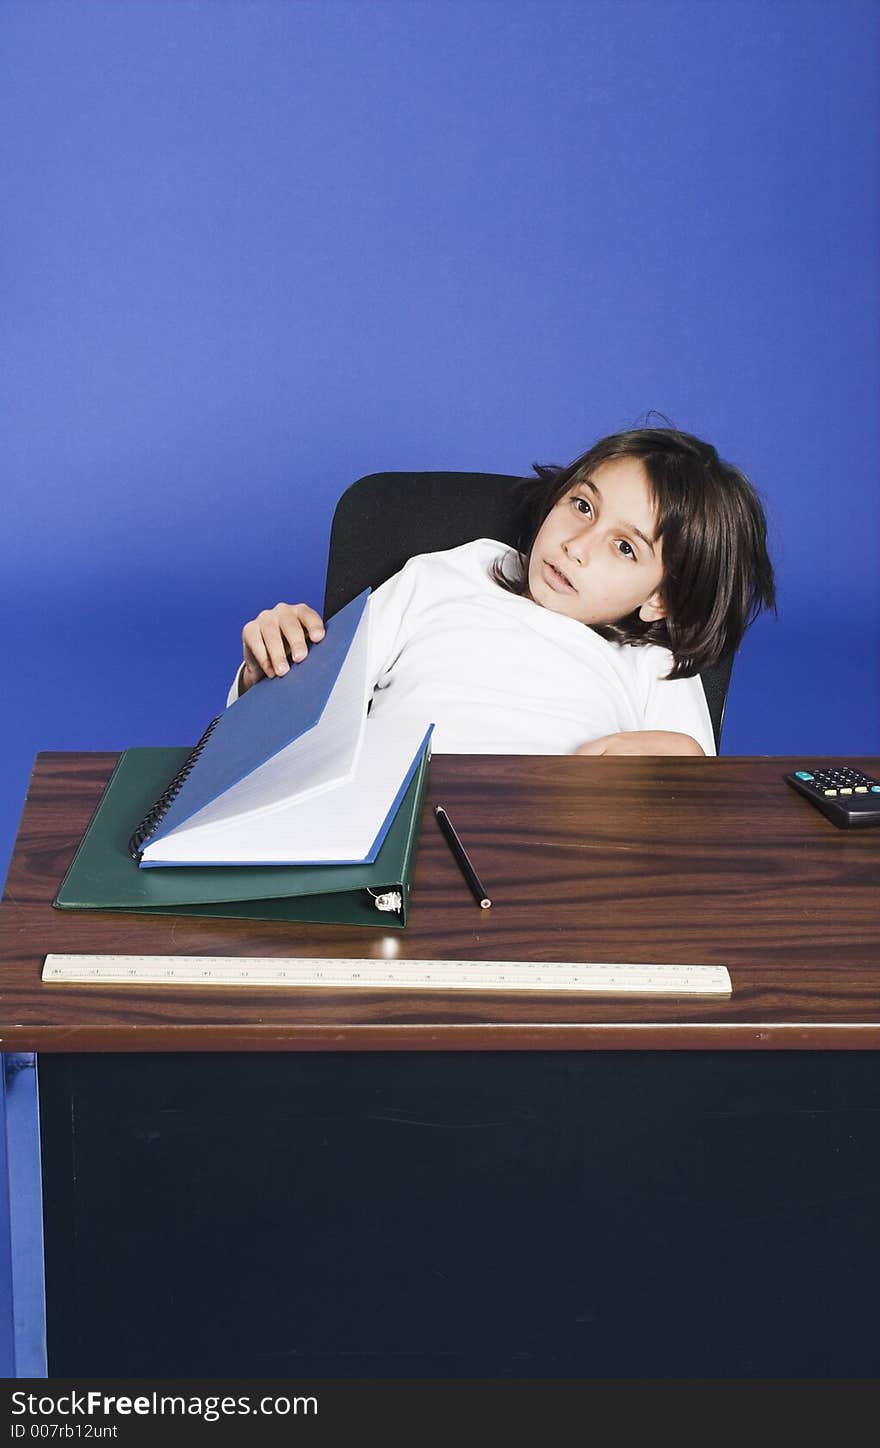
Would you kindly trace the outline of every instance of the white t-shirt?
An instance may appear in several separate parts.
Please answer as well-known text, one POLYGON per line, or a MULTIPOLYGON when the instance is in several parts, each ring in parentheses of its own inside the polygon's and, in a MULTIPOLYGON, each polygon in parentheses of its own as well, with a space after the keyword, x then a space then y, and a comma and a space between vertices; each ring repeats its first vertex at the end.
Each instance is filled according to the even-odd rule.
MULTIPOLYGON (((708 755, 715 755, 713 728, 700 678, 666 680, 673 658, 666 648, 610 643, 586 625, 504 590, 492 579, 492 564, 505 557, 508 576, 515 577, 516 555, 505 543, 482 539, 449 550, 416 556, 370 596, 369 674, 374 716, 393 709, 397 718, 435 724, 431 745, 434 753, 561 754, 574 752, 580 745, 612 733, 636 730, 668 730, 692 735, 708 755)), ((238 675, 227 702, 238 698, 238 675)))

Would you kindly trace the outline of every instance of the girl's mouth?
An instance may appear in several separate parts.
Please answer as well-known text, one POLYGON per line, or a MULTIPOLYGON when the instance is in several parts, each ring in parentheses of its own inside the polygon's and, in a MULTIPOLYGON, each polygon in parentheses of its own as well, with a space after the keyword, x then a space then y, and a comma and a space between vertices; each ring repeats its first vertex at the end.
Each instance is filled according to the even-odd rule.
POLYGON ((554 565, 545 560, 542 565, 542 571, 544 580, 553 591, 561 593, 575 593, 575 589, 566 576, 554 565))

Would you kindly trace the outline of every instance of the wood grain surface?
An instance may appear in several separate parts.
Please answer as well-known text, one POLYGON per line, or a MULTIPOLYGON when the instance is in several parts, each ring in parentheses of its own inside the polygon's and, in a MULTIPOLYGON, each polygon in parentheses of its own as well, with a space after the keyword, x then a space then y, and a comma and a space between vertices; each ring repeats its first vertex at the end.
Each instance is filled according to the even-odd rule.
MULTIPOLYGON (((434 756, 422 826, 409 921, 404 931, 99 912, 59 912, 50 905, 118 756, 106 753, 45 753, 35 761, 0 913, 0 1049, 54 1051, 598 1049, 876 1049, 880 1039, 880 829, 840 831, 784 783, 782 775, 805 761, 788 757, 611 759, 564 756, 434 756), (48 952, 552 960, 726 965, 734 983, 731 998, 517 996, 506 994, 175 987, 107 987, 43 984, 40 972, 48 952), (444 804, 494 902, 491 911, 478 908, 429 809, 444 804)), ((880 775, 880 759, 849 761, 880 775)))

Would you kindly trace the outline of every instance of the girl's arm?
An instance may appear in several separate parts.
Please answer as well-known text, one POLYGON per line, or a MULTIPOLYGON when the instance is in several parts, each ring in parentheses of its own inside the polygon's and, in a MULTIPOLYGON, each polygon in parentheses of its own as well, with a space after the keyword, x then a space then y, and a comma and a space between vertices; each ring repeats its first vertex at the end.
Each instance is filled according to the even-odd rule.
POLYGON ((582 755, 695 755, 704 756, 705 752, 697 740, 688 734, 661 730, 642 730, 617 733, 605 736, 579 747, 574 753, 582 755))

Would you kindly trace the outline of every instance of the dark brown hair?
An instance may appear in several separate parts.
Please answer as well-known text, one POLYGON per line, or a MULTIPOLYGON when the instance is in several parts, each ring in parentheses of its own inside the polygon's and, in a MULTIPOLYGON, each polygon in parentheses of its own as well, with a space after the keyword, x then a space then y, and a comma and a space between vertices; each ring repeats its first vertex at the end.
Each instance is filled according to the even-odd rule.
POLYGON ((657 536, 662 538, 664 573, 662 591, 667 615, 661 621, 645 622, 635 612, 616 622, 593 626, 596 632, 614 642, 662 645, 670 650, 675 661, 668 678, 686 678, 717 662, 724 653, 737 648, 748 626, 763 608, 775 610, 776 601, 773 570, 766 547, 766 518, 758 494, 744 473, 720 459, 714 446, 676 428, 644 427, 605 437, 566 467, 535 465, 536 477, 524 484, 519 545, 521 573, 516 579, 506 577, 499 561, 494 570, 495 581, 513 593, 526 594, 531 551, 540 527, 557 502, 604 463, 617 458, 638 458, 646 470, 656 506, 657 536))

